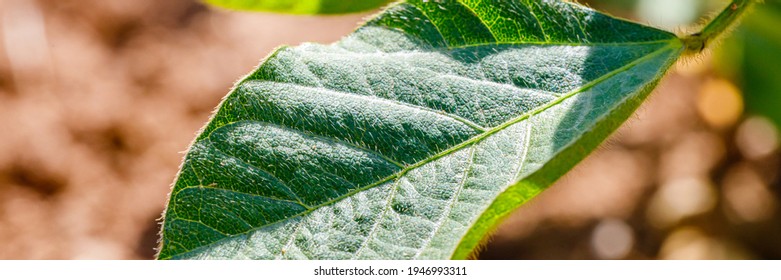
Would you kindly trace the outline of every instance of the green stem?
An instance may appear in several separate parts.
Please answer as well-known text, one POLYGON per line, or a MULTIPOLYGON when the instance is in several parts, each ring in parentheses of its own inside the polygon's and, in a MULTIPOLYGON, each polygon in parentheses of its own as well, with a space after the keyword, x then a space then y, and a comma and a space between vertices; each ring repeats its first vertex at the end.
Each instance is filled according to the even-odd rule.
POLYGON ((692 34, 682 38, 688 53, 699 53, 720 37, 736 26, 740 19, 751 6, 760 1, 754 0, 733 0, 727 7, 704 27, 702 31, 692 34))

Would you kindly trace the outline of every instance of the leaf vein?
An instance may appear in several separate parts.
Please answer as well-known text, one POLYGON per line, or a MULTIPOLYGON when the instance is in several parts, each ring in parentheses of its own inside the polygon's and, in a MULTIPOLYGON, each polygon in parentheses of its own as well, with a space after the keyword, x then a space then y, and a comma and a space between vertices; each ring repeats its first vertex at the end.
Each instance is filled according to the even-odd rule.
MULTIPOLYGON (((337 96, 336 98, 343 96, 348 96, 354 98, 358 98, 370 102, 375 102, 388 103, 402 107, 410 108, 410 109, 432 113, 443 116, 468 126, 480 132, 484 132, 486 128, 471 121, 463 117, 433 108, 406 103, 391 99, 378 96, 371 96, 329 88, 320 88, 289 82, 259 80, 255 80, 254 83, 263 83, 278 84, 290 86, 300 89, 313 91, 337 96)), ((475 82, 494 82, 469 79, 471 78, 463 78, 475 82)), ((340 138, 339 140, 346 143, 352 143, 348 141, 340 138)), ((323 137, 332 138, 331 136, 319 135, 323 137)), ((359 146, 363 149, 368 150, 368 148, 359 146)), ((309 131, 307 132, 315 134, 314 132, 309 131)), ((442 73, 434 72, 438 74, 444 74, 442 73)), ((498 83, 494 83, 497 85, 502 85, 498 83)), ((255 94, 259 93, 253 92, 255 94)))
POLYGON ((479 15, 478 14, 473 8, 463 3, 463 0, 459 0, 455 2, 457 3, 463 7, 478 19, 481 24, 488 30, 491 35, 494 42, 498 41, 497 40, 497 37, 492 29, 484 20, 484 18, 479 15))
POLYGON ((231 189, 227 189, 216 187, 209 185, 210 186, 200 185, 193 186, 186 186, 181 189, 176 193, 180 193, 183 191, 190 189, 210 189, 229 192, 246 195, 258 197, 263 198, 270 200, 274 200, 284 202, 288 202, 294 204, 300 205, 308 209, 310 208, 299 201, 288 200, 276 197, 246 192, 231 189))
POLYGON ((469 149, 468 162, 463 173, 463 179, 454 193, 451 199, 444 210, 437 222, 434 223, 434 229, 428 237, 421 246, 420 250, 416 254, 412 259, 417 259, 425 250, 430 243, 443 226, 441 226, 450 214, 454 206, 457 202, 461 192, 467 184, 469 177, 469 173, 471 172, 474 162, 475 152, 477 145, 473 144, 469 149))
POLYGON ((391 187, 389 191, 389 196, 384 207, 382 213, 377 217, 377 221, 373 225, 369 233, 353 256, 353 260, 359 257, 364 248, 366 248, 373 237, 386 214, 391 207, 394 198, 397 190, 398 185, 402 178, 398 178, 391 187))
POLYGON ((305 222, 302 218, 300 220, 293 232, 291 234, 289 239, 284 246, 280 249, 280 253, 277 257, 276 259, 279 260, 284 256, 284 252, 286 252, 289 247, 294 243, 295 238, 298 233, 298 232, 302 227, 305 222))
MULTIPOLYGON (((210 145, 214 151, 222 155, 235 159, 249 167, 261 172, 269 176, 273 179, 277 181, 282 187, 296 199, 297 203, 307 208, 311 208, 301 200, 297 193, 296 193, 289 187, 287 183, 279 178, 274 174, 270 172, 259 166, 253 164, 246 160, 236 156, 229 154, 221 149, 221 148, 215 145, 210 145)), ((284 199, 268 196, 270 198, 275 198, 278 200, 282 200, 284 199)), ((230 191, 235 191, 234 189, 230 191)))

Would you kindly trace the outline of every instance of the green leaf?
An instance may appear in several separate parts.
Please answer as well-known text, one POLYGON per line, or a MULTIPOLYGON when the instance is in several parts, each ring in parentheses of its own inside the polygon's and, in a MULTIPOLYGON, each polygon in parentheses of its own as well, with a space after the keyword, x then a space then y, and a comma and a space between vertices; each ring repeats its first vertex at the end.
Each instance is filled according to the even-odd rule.
POLYGON ((209 4, 225 8, 239 10, 261 11, 294 14, 339 14, 359 12, 378 8, 390 1, 388 0, 202 0, 209 4))
POLYGON ((500 219, 550 185, 594 149, 637 108, 684 49, 681 41, 673 34, 612 18, 575 4, 557 1, 506 1, 502 0, 424 1, 407 1, 392 6, 349 36, 332 45, 305 44, 296 48, 281 47, 235 87, 188 151, 166 209, 159 258, 320 259, 465 259, 500 219))

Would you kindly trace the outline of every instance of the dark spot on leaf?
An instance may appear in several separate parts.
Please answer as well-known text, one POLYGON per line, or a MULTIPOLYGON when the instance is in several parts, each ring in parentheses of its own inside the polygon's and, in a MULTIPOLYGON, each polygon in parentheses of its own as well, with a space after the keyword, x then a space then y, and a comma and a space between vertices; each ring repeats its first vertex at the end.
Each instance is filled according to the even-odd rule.
POLYGON ((364 224, 369 223, 373 220, 371 218, 364 216, 358 216, 354 218, 354 221, 358 224, 364 224))
POLYGON ((354 222, 358 225, 358 230, 361 236, 365 236, 368 235, 371 230, 372 226, 374 223, 372 219, 368 217, 364 216, 359 216, 354 218, 354 222))
POLYGON ((406 215, 407 215, 411 214, 413 207, 412 203, 406 202, 394 202, 392 206, 392 209, 399 214, 406 215))

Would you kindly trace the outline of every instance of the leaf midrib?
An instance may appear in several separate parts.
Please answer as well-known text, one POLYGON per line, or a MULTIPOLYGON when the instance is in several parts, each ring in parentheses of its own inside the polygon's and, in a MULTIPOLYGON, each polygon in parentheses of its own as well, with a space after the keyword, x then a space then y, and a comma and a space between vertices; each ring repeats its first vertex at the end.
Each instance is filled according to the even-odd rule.
MULTIPOLYGON (((257 227, 251 228, 243 232, 225 236, 228 238, 239 236, 254 231, 279 224, 295 218, 301 217, 321 208, 335 203, 359 193, 373 188, 393 180, 401 178, 409 172, 426 164, 444 157, 469 146, 479 143, 486 138, 522 121, 547 110, 582 92, 583 92, 612 77, 675 47, 675 43, 679 40, 677 37, 667 40, 652 41, 655 43, 667 42, 668 44, 621 67, 611 71, 568 93, 560 96, 553 100, 535 109, 487 130, 467 140, 441 152, 404 168, 393 174, 377 181, 364 187, 358 188, 343 195, 315 206, 312 206, 305 211, 280 220, 257 227)), ((209 244, 205 244, 177 254, 178 255, 186 254, 220 242, 220 241, 209 244)), ((219 128, 217 126, 212 132, 219 128)), ((512 45, 518 45, 516 42, 512 45)))

